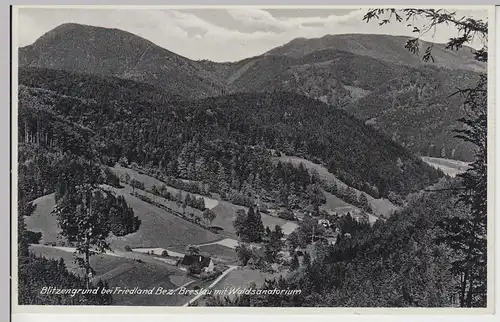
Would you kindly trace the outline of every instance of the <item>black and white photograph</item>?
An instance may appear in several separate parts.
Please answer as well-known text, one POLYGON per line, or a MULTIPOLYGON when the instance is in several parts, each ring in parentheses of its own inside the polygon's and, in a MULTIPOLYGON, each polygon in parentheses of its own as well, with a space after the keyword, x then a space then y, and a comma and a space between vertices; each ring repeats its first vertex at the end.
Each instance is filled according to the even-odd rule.
POLYGON ((12 221, 13 263, 13 304, 19 308, 34 306, 183 307, 350 308, 435 308, 484 310, 493 308, 492 211, 490 155, 491 103, 488 51, 488 27, 494 20, 493 6, 452 7, 276 7, 238 6, 219 7, 77 6, 14 6, 12 13, 13 141, 12 221))

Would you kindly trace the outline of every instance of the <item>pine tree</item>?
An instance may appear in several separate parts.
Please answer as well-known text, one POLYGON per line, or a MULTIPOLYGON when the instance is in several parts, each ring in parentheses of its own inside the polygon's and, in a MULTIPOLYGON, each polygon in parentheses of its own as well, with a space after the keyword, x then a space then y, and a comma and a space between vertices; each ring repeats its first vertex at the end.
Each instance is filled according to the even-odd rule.
POLYGON ((245 227, 247 219, 247 215, 243 209, 238 209, 236 212, 236 217, 233 223, 236 233, 239 237, 243 239, 246 238, 246 232, 244 232, 245 227))
POLYGON ((294 254, 291 261, 290 266, 290 270, 293 271, 299 268, 299 266, 300 266, 298 257, 296 253, 294 253, 294 254))
POLYGON ((310 256, 308 252, 304 252, 303 258, 302 261, 302 266, 307 267, 305 268, 309 268, 311 265, 311 260, 310 256))
POLYGON ((87 287, 90 287, 90 278, 94 272, 90 264, 90 257, 100 252, 103 252, 110 248, 106 240, 110 232, 109 212, 110 210, 109 203, 107 199, 110 192, 103 192, 98 184, 99 183, 100 171, 98 167, 91 162, 80 159, 76 160, 66 159, 67 164, 64 168, 67 172, 62 174, 56 195, 56 205, 52 211, 57 217, 58 223, 61 230, 61 235, 69 241, 76 243, 75 260, 79 266, 85 270, 85 278, 87 282, 87 287))
POLYGON ((358 198, 358 203, 361 208, 366 211, 370 211, 370 205, 369 205, 367 196, 363 193, 361 193, 358 198))
POLYGON ((253 207, 249 207, 245 224, 246 228, 246 235, 249 241, 254 242, 261 242, 264 234, 264 228, 260 214, 258 210, 253 207))

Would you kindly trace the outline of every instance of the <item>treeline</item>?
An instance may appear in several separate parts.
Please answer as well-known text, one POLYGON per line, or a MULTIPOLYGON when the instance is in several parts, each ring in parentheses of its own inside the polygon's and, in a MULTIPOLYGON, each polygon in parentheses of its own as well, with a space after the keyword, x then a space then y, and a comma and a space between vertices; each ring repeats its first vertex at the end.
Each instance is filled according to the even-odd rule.
POLYGON ((33 232, 26 230, 26 226, 24 222, 24 218, 33 214, 36 207, 32 202, 28 202, 24 199, 19 199, 18 204, 18 305, 110 305, 113 303, 111 295, 95 294, 76 294, 75 296, 48 294, 41 294, 42 288, 51 286, 62 289, 96 289, 109 288, 106 281, 98 281, 95 283, 86 284, 86 280, 67 270, 63 259, 57 260, 44 258, 29 251, 29 245, 32 241, 33 232))
MULTIPOLYGON (((390 190, 403 196, 434 183, 441 174, 412 155, 405 149, 343 112, 311 99, 290 93, 237 94, 194 101, 165 102, 161 104, 147 96, 143 99, 94 101, 81 98, 80 90, 71 90, 61 85, 61 89, 51 86, 52 92, 30 89, 30 100, 50 102, 47 108, 53 113, 91 130, 101 157, 107 159, 106 163, 112 165, 123 157, 146 168, 164 168, 167 175, 198 181, 215 180, 210 174, 218 173, 220 167, 218 162, 223 164, 226 176, 231 176, 239 181, 225 181, 230 185, 243 185, 243 180, 248 177, 248 171, 241 167, 228 167, 227 161, 235 157, 234 163, 241 163, 235 150, 248 146, 259 146, 264 149, 273 149, 288 155, 301 155, 330 165, 331 172, 344 171, 359 186, 367 185, 376 187, 380 196, 387 196, 390 190), (237 146, 227 151, 228 144, 237 146), (64 97, 54 92, 64 93, 64 97), (214 149, 213 145, 223 145, 214 149), (233 168, 237 173, 233 177, 233 168)), ((20 76, 20 83, 35 87, 46 86, 33 73, 20 76)), ((127 96, 128 87, 123 86, 117 89, 127 96)), ((30 128, 30 132, 36 132, 35 122, 30 128)), ((81 86, 90 88, 88 81, 81 86)), ((37 73, 47 73, 42 68, 37 73)), ((68 73, 67 78, 75 77, 68 73)))
POLYGON ((335 182, 328 184, 324 184, 323 187, 326 191, 334 195, 348 203, 357 207, 364 211, 368 212, 372 212, 372 208, 368 201, 368 197, 362 191, 358 196, 356 192, 353 188, 348 186, 344 187, 339 185, 335 182))
MULTIPOLYGON (((385 222, 377 221, 373 227, 362 224, 347 223, 340 226, 340 233, 335 244, 331 245, 320 239, 314 243, 314 256, 304 254, 292 260, 290 273, 274 280, 267 281, 261 288, 302 289, 301 294, 277 296, 276 295, 240 296, 233 298, 214 298, 209 301, 210 305, 225 306, 282 306, 369 307, 446 307, 458 305, 458 299, 462 298, 466 306, 478 307, 485 306, 485 290, 473 283, 463 286, 464 274, 468 269, 467 254, 459 250, 467 244, 468 236, 458 234, 449 223, 459 220, 466 220, 470 215, 466 206, 456 204, 458 199, 453 189, 458 186, 456 181, 443 182, 436 187, 440 192, 428 192, 412 195, 407 207, 394 215, 385 222)), ((474 274, 484 274, 478 269, 474 274)), ((308 240, 309 234, 305 234, 304 238, 308 240)), ((482 277, 476 275, 471 280, 482 277)))
POLYGON ((106 160, 99 151, 98 137, 95 132, 52 110, 50 99, 43 91, 31 91, 21 86, 19 96, 18 195, 19 225, 18 235, 20 239, 19 250, 19 296, 20 304, 47 304, 104 305, 112 303, 110 296, 89 295, 70 297, 40 295, 40 288, 44 286, 86 288, 90 289, 105 285, 99 282, 97 286, 90 282, 87 273, 81 278, 67 271, 62 263, 33 255, 28 251, 28 243, 39 242, 41 235, 31 232, 27 232, 24 227, 24 218, 31 215, 35 208, 32 203, 34 199, 52 193, 56 195, 58 225, 63 229, 62 237, 66 242, 74 244, 77 249, 75 253, 78 265, 88 273, 92 270, 86 257, 92 247, 106 248, 105 238, 111 234, 122 236, 135 231, 139 228, 140 222, 123 198, 115 196, 101 186, 105 184, 115 186, 119 183, 116 177, 109 173, 103 165, 106 160), (89 211, 84 209, 90 205, 87 199, 90 194, 94 196, 89 211), (87 236, 81 234, 92 234, 87 236), (87 216, 91 218, 81 218, 87 216))
MULTIPOLYGON (((83 167, 75 155, 62 153, 57 151, 51 152, 40 145, 30 144, 20 144, 19 149, 18 187, 19 198, 27 201, 32 201, 37 198, 54 192, 58 193, 58 189, 75 185, 71 180, 77 180, 85 175, 83 167), (65 176, 69 171, 83 172, 69 178, 65 176)), ((116 196, 108 192, 104 201, 109 212, 107 221, 113 234, 117 236, 122 236, 137 231, 140 225, 140 220, 135 216, 132 208, 128 206, 123 196, 116 196)), ((109 184, 113 186, 119 185, 119 179, 105 167, 97 167, 97 184, 109 184)), ((37 237, 33 235, 33 242, 37 237)))
POLYGON ((183 206, 183 207, 188 206, 192 208, 197 209, 202 211, 206 209, 204 198, 195 196, 188 193, 183 194, 183 191, 179 190, 175 193, 169 191, 166 185, 158 185, 160 186, 153 185, 150 189, 146 189, 144 183, 134 178, 129 178, 131 177, 128 174, 124 175, 123 174, 121 179, 135 189, 139 189, 148 192, 152 193, 152 194, 166 199, 172 201, 176 203, 178 207, 183 206))
MULTIPOLYGON (((223 141, 211 142, 203 150, 198 146, 202 145, 199 140, 192 140, 185 145, 182 154, 176 159, 166 164, 161 163, 157 168, 151 168, 145 172, 166 183, 166 185, 192 192, 218 193, 222 199, 237 205, 249 207, 254 206, 257 200, 274 202, 289 209, 296 209, 310 207, 317 207, 326 201, 319 186, 320 180, 318 175, 310 172, 302 163, 297 166, 290 162, 273 161, 272 153, 262 147, 243 147, 231 142, 223 141), (189 171, 183 173, 183 155, 195 155, 194 159, 190 162, 189 171), (179 179, 175 179, 170 175, 182 173, 184 178, 192 181, 185 182, 179 179), (218 159, 211 157, 212 154, 219 155, 218 159), (208 154, 207 158, 202 156, 208 154)), ((165 187, 153 187, 152 193, 166 198, 173 201, 179 200, 178 195, 174 195, 165 187)), ((202 199, 191 196, 189 199, 191 207, 203 210, 204 206, 202 199)), ((144 189, 144 184, 124 175, 124 180, 129 180, 132 186, 144 189)))
POLYGON ((172 176, 167 175, 167 169, 163 167, 161 163, 157 168, 151 162, 145 166, 146 168, 139 167, 136 162, 129 163, 126 157, 122 157, 118 162, 121 166, 130 168, 140 173, 156 178, 156 179, 165 183, 165 185, 181 190, 201 195, 210 196, 210 192, 207 184, 202 183, 197 181, 187 180, 178 179, 172 176))
POLYGON ((101 290, 108 287, 107 282, 100 281, 88 288, 83 279, 67 270, 63 259, 57 260, 40 257, 30 252, 28 255, 19 258, 18 267, 19 274, 18 277, 18 305, 113 305, 112 296, 109 294, 101 294, 101 290), (42 289, 49 286, 60 289, 69 289, 90 290, 88 294, 77 294, 73 296, 66 294, 62 295, 41 293, 42 289), (91 291, 97 289, 97 293, 93 295, 91 291))
POLYGON ((178 207, 182 207, 183 212, 177 211, 169 207, 164 204, 151 199, 149 196, 136 192, 132 192, 132 195, 142 200, 143 201, 165 210, 176 216, 193 223, 205 229, 209 229, 215 233, 219 233, 219 229, 209 226, 213 221, 216 217, 216 214, 211 210, 205 207, 201 216, 191 212, 185 212, 186 204, 182 203, 180 206, 178 203, 178 207), (201 223, 205 219, 206 224, 201 223))

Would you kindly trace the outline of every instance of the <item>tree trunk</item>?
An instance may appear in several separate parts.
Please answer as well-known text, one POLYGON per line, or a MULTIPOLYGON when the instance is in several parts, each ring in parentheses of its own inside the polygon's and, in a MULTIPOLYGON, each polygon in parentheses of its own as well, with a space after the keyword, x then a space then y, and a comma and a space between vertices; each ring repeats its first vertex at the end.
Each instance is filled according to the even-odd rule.
POLYGON ((86 285, 88 290, 90 283, 90 278, 89 274, 90 272, 90 268, 89 257, 90 259, 89 250, 89 246, 87 242, 85 257, 86 275, 86 285))
POLYGON ((465 298, 466 288, 468 276, 468 268, 464 273, 464 274, 463 278, 461 282, 460 299, 460 307, 465 307, 465 298))
POLYGON ((466 307, 472 307, 472 303, 473 285, 473 280, 472 275, 469 279, 469 285, 467 295, 466 307))

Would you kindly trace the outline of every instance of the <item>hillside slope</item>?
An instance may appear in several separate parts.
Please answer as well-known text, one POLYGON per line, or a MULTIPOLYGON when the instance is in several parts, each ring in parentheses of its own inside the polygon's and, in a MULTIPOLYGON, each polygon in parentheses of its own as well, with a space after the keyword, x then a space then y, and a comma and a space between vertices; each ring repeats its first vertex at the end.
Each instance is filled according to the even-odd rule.
MULTIPOLYGON (((375 34, 344 34, 340 35, 326 35, 320 38, 307 39, 303 38, 297 38, 281 46, 268 51, 265 55, 283 55, 293 57, 299 57, 307 55, 313 52, 328 49, 332 49, 344 51, 359 55, 366 56, 390 63, 397 64, 415 66, 430 64, 423 62, 419 56, 414 55, 405 49, 405 44, 410 37, 404 36, 394 36, 375 34)), ((431 65, 453 69, 463 69, 482 72, 486 72, 486 64, 474 60, 473 49, 469 47, 464 47, 457 51, 453 51, 445 49, 445 44, 434 43, 433 48, 433 55, 435 62, 431 65)), ((429 42, 421 41, 420 46, 422 53, 430 44, 429 42)))
POLYGON ((19 65, 23 66, 59 69, 108 76, 114 76, 146 83, 156 86, 166 91, 188 97, 200 97, 218 94, 223 86, 214 75, 206 71, 195 62, 162 48, 147 40, 136 35, 120 30, 69 23, 61 25, 46 33, 31 45, 19 49, 19 65))
MULTIPOLYGON (((472 146, 454 138, 453 131, 461 126, 456 120, 464 115, 460 108, 461 100, 457 97, 448 98, 456 89, 468 86, 476 81, 479 72, 486 72, 486 65, 474 60, 471 48, 463 48, 457 51, 446 50, 442 44, 434 44, 433 51, 435 62, 424 63, 418 55, 414 55, 404 48, 408 37, 363 34, 329 35, 314 39, 295 39, 262 55, 230 63, 217 63, 204 60, 193 61, 162 48, 139 36, 120 30, 74 24, 63 24, 46 33, 31 45, 19 49, 19 66, 47 68, 116 77, 140 82, 155 86, 165 95, 194 99, 240 92, 289 91, 317 99, 335 107, 344 109, 419 155, 434 157, 441 157, 470 161, 474 153, 472 146)), ((109 87, 102 87, 103 99, 107 99, 109 87)), ((141 86, 147 93, 152 91, 141 86)), ((422 43, 423 48, 430 44, 422 43)), ((49 81, 44 86, 51 86, 49 81)))
MULTIPOLYGON (((158 167, 173 176, 194 180, 202 179, 217 186, 223 176, 233 188, 240 190, 250 174, 271 180, 273 171, 268 168, 271 163, 265 153, 257 150, 276 149, 288 155, 295 155, 322 162, 327 165, 330 171, 353 185, 383 196, 392 191, 404 195, 428 185, 441 175, 405 149, 344 112, 313 99, 287 92, 237 94, 192 101, 162 102, 151 100, 133 99, 126 101, 117 100, 81 99, 82 88, 73 89, 61 84, 61 89, 52 86, 50 90, 43 89, 46 70, 38 69, 39 75, 21 73, 20 84, 24 84, 20 91, 20 117, 19 138, 21 142, 38 138, 50 141, 51 137, 59 137, 57 131, 41 119, 45 117, 42 112, 60 115, 66 121, 89 130, 93 139, 85 141, 107 158, 106 163, 112 165, 122 157, 149 168, 158 167)), ((126 93, 128 87, 121 87, 122 97, 134 97, 126 93)), ((91 79, 81 85, 87 88, 94 88, 91 79)), ((68 84, 75 83, 69 80, 74 75, 67 72, 68 84)), ((85 90, 85 95, 92 95, 90 90, 85 90)))
POLYGON ((426 156, 443 157, 466 160, 470 160, 473 155, 473 146, 453 137, 454 131, 462 126, 457 120, 465 115, 461 108, 462 100, 459 96, 448 97, 459 88, 463 88, 475 83, 479 74, 466 70, 451 70, 429 65, 410 66, 390 63, 381 60, 344 51, 324 49, 298 57, 278 55, 269 55, 252 58, 233 66, 234 72, 226 78, 235 92, 288 91, 298 93, 324 102, 337 108, 342 108, 407 147, 413 152, 426 156))

